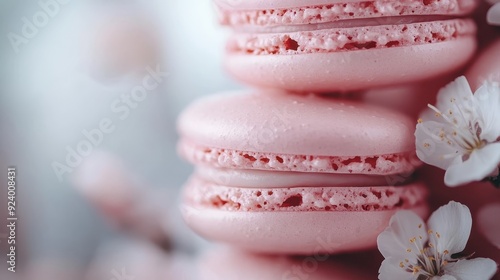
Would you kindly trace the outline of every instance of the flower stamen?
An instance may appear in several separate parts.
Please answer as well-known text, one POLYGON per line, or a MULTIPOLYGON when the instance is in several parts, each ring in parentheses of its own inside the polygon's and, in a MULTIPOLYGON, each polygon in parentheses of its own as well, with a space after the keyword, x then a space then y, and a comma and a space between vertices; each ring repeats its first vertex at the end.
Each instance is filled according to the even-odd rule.
MULTIPOLYGON (((421 235, 413 237, 409 238, 409 243, 415 248, 407 248, 405 252, 409 253, 418 252, 416 255, 416 264, 410 264, 408 258, 400 262, 399 267, 414 275, 418 275, 418 279, 428 279, 442 274, 443 267, 448 263, 445 256, 449 254, 449 250, 445 250, 441 255, 437 250, 437 248, 432 242, 427 242, 427 247, 422 242, 423 238, 421 235)), ((434 234, 438 239, 442 237, 438 232, 430 229, 426 232, 430 235, 434 234)), ((423 228, 420 223, 417 228, 423 228)))
POLYGON ((484 277, 477 279, 488 279, 495 273, 497 266, 492 259, 478 259, 467 266, 447 266, 451 262, 464 262, 471 256, 456 258, 457 250, 441 249, 444 244, 448 244, 450 249, 460 246, 465 248, 465 243, 460 243, 470 230, 470 227, 460 231, 453 230, 453 225, 442 226, 454 221, 460 221, 470 226, 471 222, 470 212, 467 207, 455 202, 451 202, 435 211, 440 213, 431 215, 428 225, 432 225, 436 230, 427 228, 418 222, 422 220, 415 214, 408 211, 402 211, 395 214, 399 217, 391 220, 390 226, 380 235, 377 241, 382 254, 388 260, 393 252, 401 257, 401 252, 397 253, 390 245, 396 246, 401 250, 406 251, 408 255, 404 254, 407 258, 400 259, 400 262, 383 262, 379 272, 379 279, 383 280, 390 279, 404 279, 427 280, 449 276, 458 273, 465 273, 470 276, 479 273, 484 277), (398 223, 404 220, 409 220, 413 221, 412 225, 398 223), (413 236, 405 234, 414 230, 420 233, 413 236), (447 219, 445 215, 456 215, 455 219, 447 219), (396 240, 390 242, 390 237, 396 236, 396 240), (406 273, 406 277, 400 275, 406 273))
MULTIPOLYGON (((438 136, 441 141, 447 140, 448 144, 452 145, 454 143, 463 149, 469 154, 473 152, 474 150, 482 148, 484 145, 480 138, 481 131, 482 131, 481 127, 477 121, 473 126, 469 123, 465 130, 460 128, 457 118, 451 119, 446 115, 442 113, 439 109, 429 103, 428 105, 429 108, 436 112, 436 117, 442 117, 446 122, 450 124, 455 128, 451 133, 451 137, 442 129, 438 136), (463 133, 464 130, 469 133, 463 133)), ((460 115, 465 124, 467 119, 462 109, 452 100, 450 102, 453 103, 460 115)), ((450 108, 449 116, 453 115, 450 108)))

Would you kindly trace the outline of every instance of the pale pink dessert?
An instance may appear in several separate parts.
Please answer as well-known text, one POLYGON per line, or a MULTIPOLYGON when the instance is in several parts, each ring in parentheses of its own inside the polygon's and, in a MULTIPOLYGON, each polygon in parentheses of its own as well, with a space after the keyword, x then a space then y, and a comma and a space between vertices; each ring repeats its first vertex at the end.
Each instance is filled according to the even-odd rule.
MULTIPOLYGON (((417 205, 424 201, 426 193, 421 184, 416 183, 408 184, 404 187, 396 186, 388 186, 387 180, 382 176, 373 178, 353 175, 346 175, 352 181, 358 178, 360 182, 344 182, 342 175, 330 175, 323 179, 321 174, 311 174, 295 172, 278 172, 247 170, 241 170, 226 176, 237 176, 239 183, 221 183, 217 177, 202 177, 196 173, 187 184, 185 190, 185 195, 188 202, 200 206, 227 211, 264 212, 270 211, 277 212, 326 211, 355 211, 392 210, 396 208, 409 208, 417 205), (248 180, 249 174, 255 176, 255 180, 248 180), (300 176, 306 177, 301 181, 300 176)), ((237 181, 231 178, 227 181, 237 181)))
POLYGON ((183 214, 188 225, 204 237, 253 251, 273 253, 308 254, 319 252, 335 253, 375 247, 377 235, 386 227, 391 216, 399 209, 412 209, 425 216, 427 209, 425 187, 412 179, 411 172, 421 164, 415 157, 413 130, 414 123, 402 114, 369 105, 314 95, 297 95, 274 91, 256 92, 218 95, 203 99, 191 105, 180 117, 178 127, 181 137, 178 150, 182 156, 196 165, 197 170, 185 187, 183 198, 183 214), (318 242, 327 244, 318 249, 318 242))
POLYGON ((369 259, 357 257, 355 261, 344 258, 331 258, 327 255, 319 255, 307 257, 275 256, 253 254, 249 254, 241 251, 227 248, 217 248, 202 255, 198 263, 199 280, 296 280, 302 279, 306 280, 365 280, 376 274, 376 270, 373 269, 369 259))
POLYGON ((467 71, 466 75, 473 91, 480 87, 483 83, 488 82, 500 84, 500 39, 497 39, 490 44, 485 50, 483 50, 469 70, 467 71))
POLYGON ((414 122, 401 114, 369 105, 323 97, 295 95, 276 91, 260 91, 249 94, 240 93, 217 95, 205 98, 194 103, 180 116, 178 128, 182 138, 179 144, 179 150, 182 155, 193 163, 225 168, 253 169, 286 171, 384 175, 411 172, 418 163, 413 140, 414 122))
POLYGON ((363 102, 395 110, 405 114, 416 120, 418 119, 422 111, 426 109, 428 105, 435 103, 436 95, 439 91, 442 88, 457 77, 457 72, 450 75, 441 76, 425 82, 406 84, 398 86, 393 86, 376 88, 365 91, 360 95, 363 102))
POLYGON ((470 19, 462 18, 475 8, 477 0, 452 0, 358 1, 354 0, 254 1, 214 0, 222 24, 232 27, 235 31, 228 41, 227 50, 226 68, 235 78, 251 85, 305 92, 321 92, 348 91, 420 81, 457 70, 471 58, 476 48, 476 24, 470 19))

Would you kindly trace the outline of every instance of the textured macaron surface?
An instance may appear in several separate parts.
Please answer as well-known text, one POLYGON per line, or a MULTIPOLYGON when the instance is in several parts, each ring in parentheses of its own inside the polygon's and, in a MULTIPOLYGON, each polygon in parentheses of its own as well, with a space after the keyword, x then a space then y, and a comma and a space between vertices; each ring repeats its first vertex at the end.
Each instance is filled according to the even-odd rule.
POLYGON ((400 11, 405 9, 409 10, 408 14, 419 14, 423 15, 430 14, 462 14, 471 12, 477 5, 479 1, 473 0, 364 0, 366 1, 358 0, 270 0, 214 0, 215 5, 219 8, 229 12, 268 11, 270 12, 275 11, 290 10, 295 11, 312 9, 321 8, 325 10, 331 9, 331 12, 346 14, 354 13, 356 12, 369 14, 371 18, 376 15, 387 16, 394 16, 403 15, 400 11))
POLYGON ((227 41, 224 65, 227 72, 240 82, 261 88, 274 88, 297 92, 312 92, 319 93, 346 92, 423 81, 455 71, 464 66, 475 52, 477 27, 473 20, 465 17, 471 13, 478 4, 479 0, 377 0, 371 1, 349 0, 275 0, 271 1, 257 0, 214 0, 221 24, 231 27, 234 31, 227 41))
MULTIPOLYGON (((377 48, 398 47, 442 42, 476 34, 476 27, 472 20, 450 19, 471 12, 478 2, 474 0, 416 0, 394 1, 331 1, 322 5, 308 6, 305 2, 296 7, 291 4, 286 8, 271 7, 266 9, 267 5, 243 3, 248 1, 237 1, 233 3, 224 0, 217 1, 221 23, 234 27, 237 33, 228 43, 228 52, 255 54, 281 54, 314 53, 377 48)), ((305 1, 312 5, 316 1, 305 1)))
POLYGON ((360 103, 313 95, 296 95, 275 91, 261 91, 257 92, 215 95, 197 101, 186 109, 179 119, 178 128, 181 138, 179 145, 180 154, 194 163, 203 163, 220 167, 316 172, 324 172, 386 174, 393 174, 411 171, 420 163, 415 160, 415 153, 413 132, 415 124, 406 116, 389 110, 360 103))
POLYGON ((334 0, 299 1, 300 0, 289 1, 285 0, 263 1, 214 0, 218 9, 219 19, 222 24, 234 26, 243 25, 258 25, 309 24, 352 19, 422 15, 462 15, 471 12, 476 6, 478 1, 472 0, 402 0, 396 1, 378 0, 374 1, 344 0, 340 1, 334 0))
POLYGON ((455 40, 461 37, 475 35, 476 27, 472 20, 464 19, 454 19, 426 22, 416 22, 402 23, 395 25, 384 25, 338 28, 339 27, 325 29, 305 31, 296 31, 280 33, 238 33, 232 36, 227 43, 227 50, 231 53, 236 53, 258 55, 277 55, 339 52, 346 51, 391 48, 437 43, 455 40))
POLYGON ((195 164, 202 164, 222 168, 232 168, 265 170, 307 172, 324 172, 331 173, 385 175, 411 172, 421 163, 413 152, 397 154, 390 154, 367 156, 323 156, 257 152, 215 148, 197 145, 187 141, 181 141, 178 146, 179 153, 189 161, 195 164))
POLYGON ((262 211, 378 211, 411 208, 423 204, 427 193, 424 186, 419 183, 396 187, 390 186, 366 187, 318 187, 268 188, 264 185, 259 188, 240 188, 229 186, 222 186, 193 176, 186 186, 184 195, 187 203, 197 207, 212 208, 227 211, 249 211, 253 212, 262 211))

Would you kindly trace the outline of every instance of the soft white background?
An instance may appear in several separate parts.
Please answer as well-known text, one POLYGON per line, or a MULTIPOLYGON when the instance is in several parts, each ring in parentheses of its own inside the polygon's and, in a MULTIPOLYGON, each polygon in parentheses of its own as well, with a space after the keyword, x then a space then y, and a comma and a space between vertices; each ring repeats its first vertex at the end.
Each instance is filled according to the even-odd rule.
MULTIPOLYGON (((178 191, 190 173, 191 167, 176 156, 175 146, 176 142, 175 120, 180 111, 193 99, 222 90, 239 88, 223 73, 221 62, 224 45, 224 30, 218 27, 209 1, 179 0, 127 1, 70 1, 25 45, 21 45, 19 54, 15 53, 7 37, 9 31, 21 35, 22 17, 32 18, 35 13, 41 10, 36 1, 1 0, 0 5, 0 136, 0 178, 5 181, 6 166, 16 166, 18 174, 18 215, 22 226, 18 228, 19 249, 23 252, 20 263, 25 264, 32 260, 61 259, 78 264, 86 264, 99 246, 116 235, 72 186, 71 177, 65 174, 63 183, 58 180, 51 167, 53 161, 63 162, 66 155, 66 146, 74 147, 83 137, 80 131, 97 128, 99 121, 106 117, 113 118, 117 130, 106 135, 99 149, 111 151, 121 158, 134 174, 149 186, 166 189, 165 204, 171 205, 170 222, 176 231, 183 231, 177 212, 178 191), (124 93, 130 93, 130 88, 138 83, 132 79, 106 81, 96 80, 92 72, 93 66, 101 58, 88 51, 101 30, 95 26, 101 22, 119 22, 117 19, 146 22, 146 29, 152 32, 157 51, 155 55, 163 70, 169 72, 169 77, 156 92, 151 94, 122 122, 110 109, 111 102, 124 93)), ((0 200, 4 206, 6 196, 2 191, 0 200)), ((141 45, 138 38, 128 43, 141 45)), ((126 42, 115 47, 130 47, 126 42)))

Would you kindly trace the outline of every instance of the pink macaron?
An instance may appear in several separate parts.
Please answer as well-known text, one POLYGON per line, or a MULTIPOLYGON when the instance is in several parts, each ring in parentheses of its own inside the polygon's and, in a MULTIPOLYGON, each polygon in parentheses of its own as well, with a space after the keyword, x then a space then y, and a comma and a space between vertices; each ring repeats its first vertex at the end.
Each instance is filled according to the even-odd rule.
POLYGON ((384 87, 370 89, 365 91, 359 95, 361 101, 401 112, 411 117, 416 120, 420 117, 421 112, 425 110, 429 104, 435 104, 436 96, 440 89, 447 85, 451 81, 461 74, 457 73, 452 73, 451 75, 447 75, 430 80, 424 83, 414 83, 396 86, 384 87))
POLYGON ((420 81, 457 70, 470 59, 476 48, 476 26, 472 19, 461 18, 474 10, 478 0, 449 0, 445 1, 425 0, 388 1, 384 0, 367 1, 353 0, 275 0, 271 1, 225 0, 214 0, 222 24, 230 26, 234 31, 227 44, 226 68, 231 75, 242 82, 259 87, 277 88, 302 92, 339 92, 420 81))
POLYGON ((198 167, 184 188, 183 202, 184 218, 189 226, 204 237, 256 252, 303 254, 319 252, 333 253, 366 249, 375 246, 377 235, 386 227, 391 216, 399 209, 412 209, 422 215, 426 213, 426 189, 421 183, 413 181, 410 175, 420 163, 415 157, 414 140, 414 123, 404 115, 374 106, 313 95, 296 95, 273 91, 260 91, 216 95, 197 101, 184 111, 177 126, 181 137, 178 148, 181 155, 198 167))
POLYGON ((296 280, 300 279, 317 280, 362 280, 369 279, 378 272, 370 263, 373 259, 356 258, 355 261, 348 258, 332 258, 327 255, 317 255, 306 257, 274 256, 266 255, 251 254, 237 250, 225 248, 218 248, 208 252, 204 252, 198 262, 198 271, 200 280, 232 280, 236 279, 241 280, 296 280), (363 270, 358 268, 363 266, 363 270))
POLYGON ((483 50, 476 60, 468 70, 466 76, 474 92, 477 89, 485 82, 500 83, 500 39, 495 39, 488 47, 483 50))

